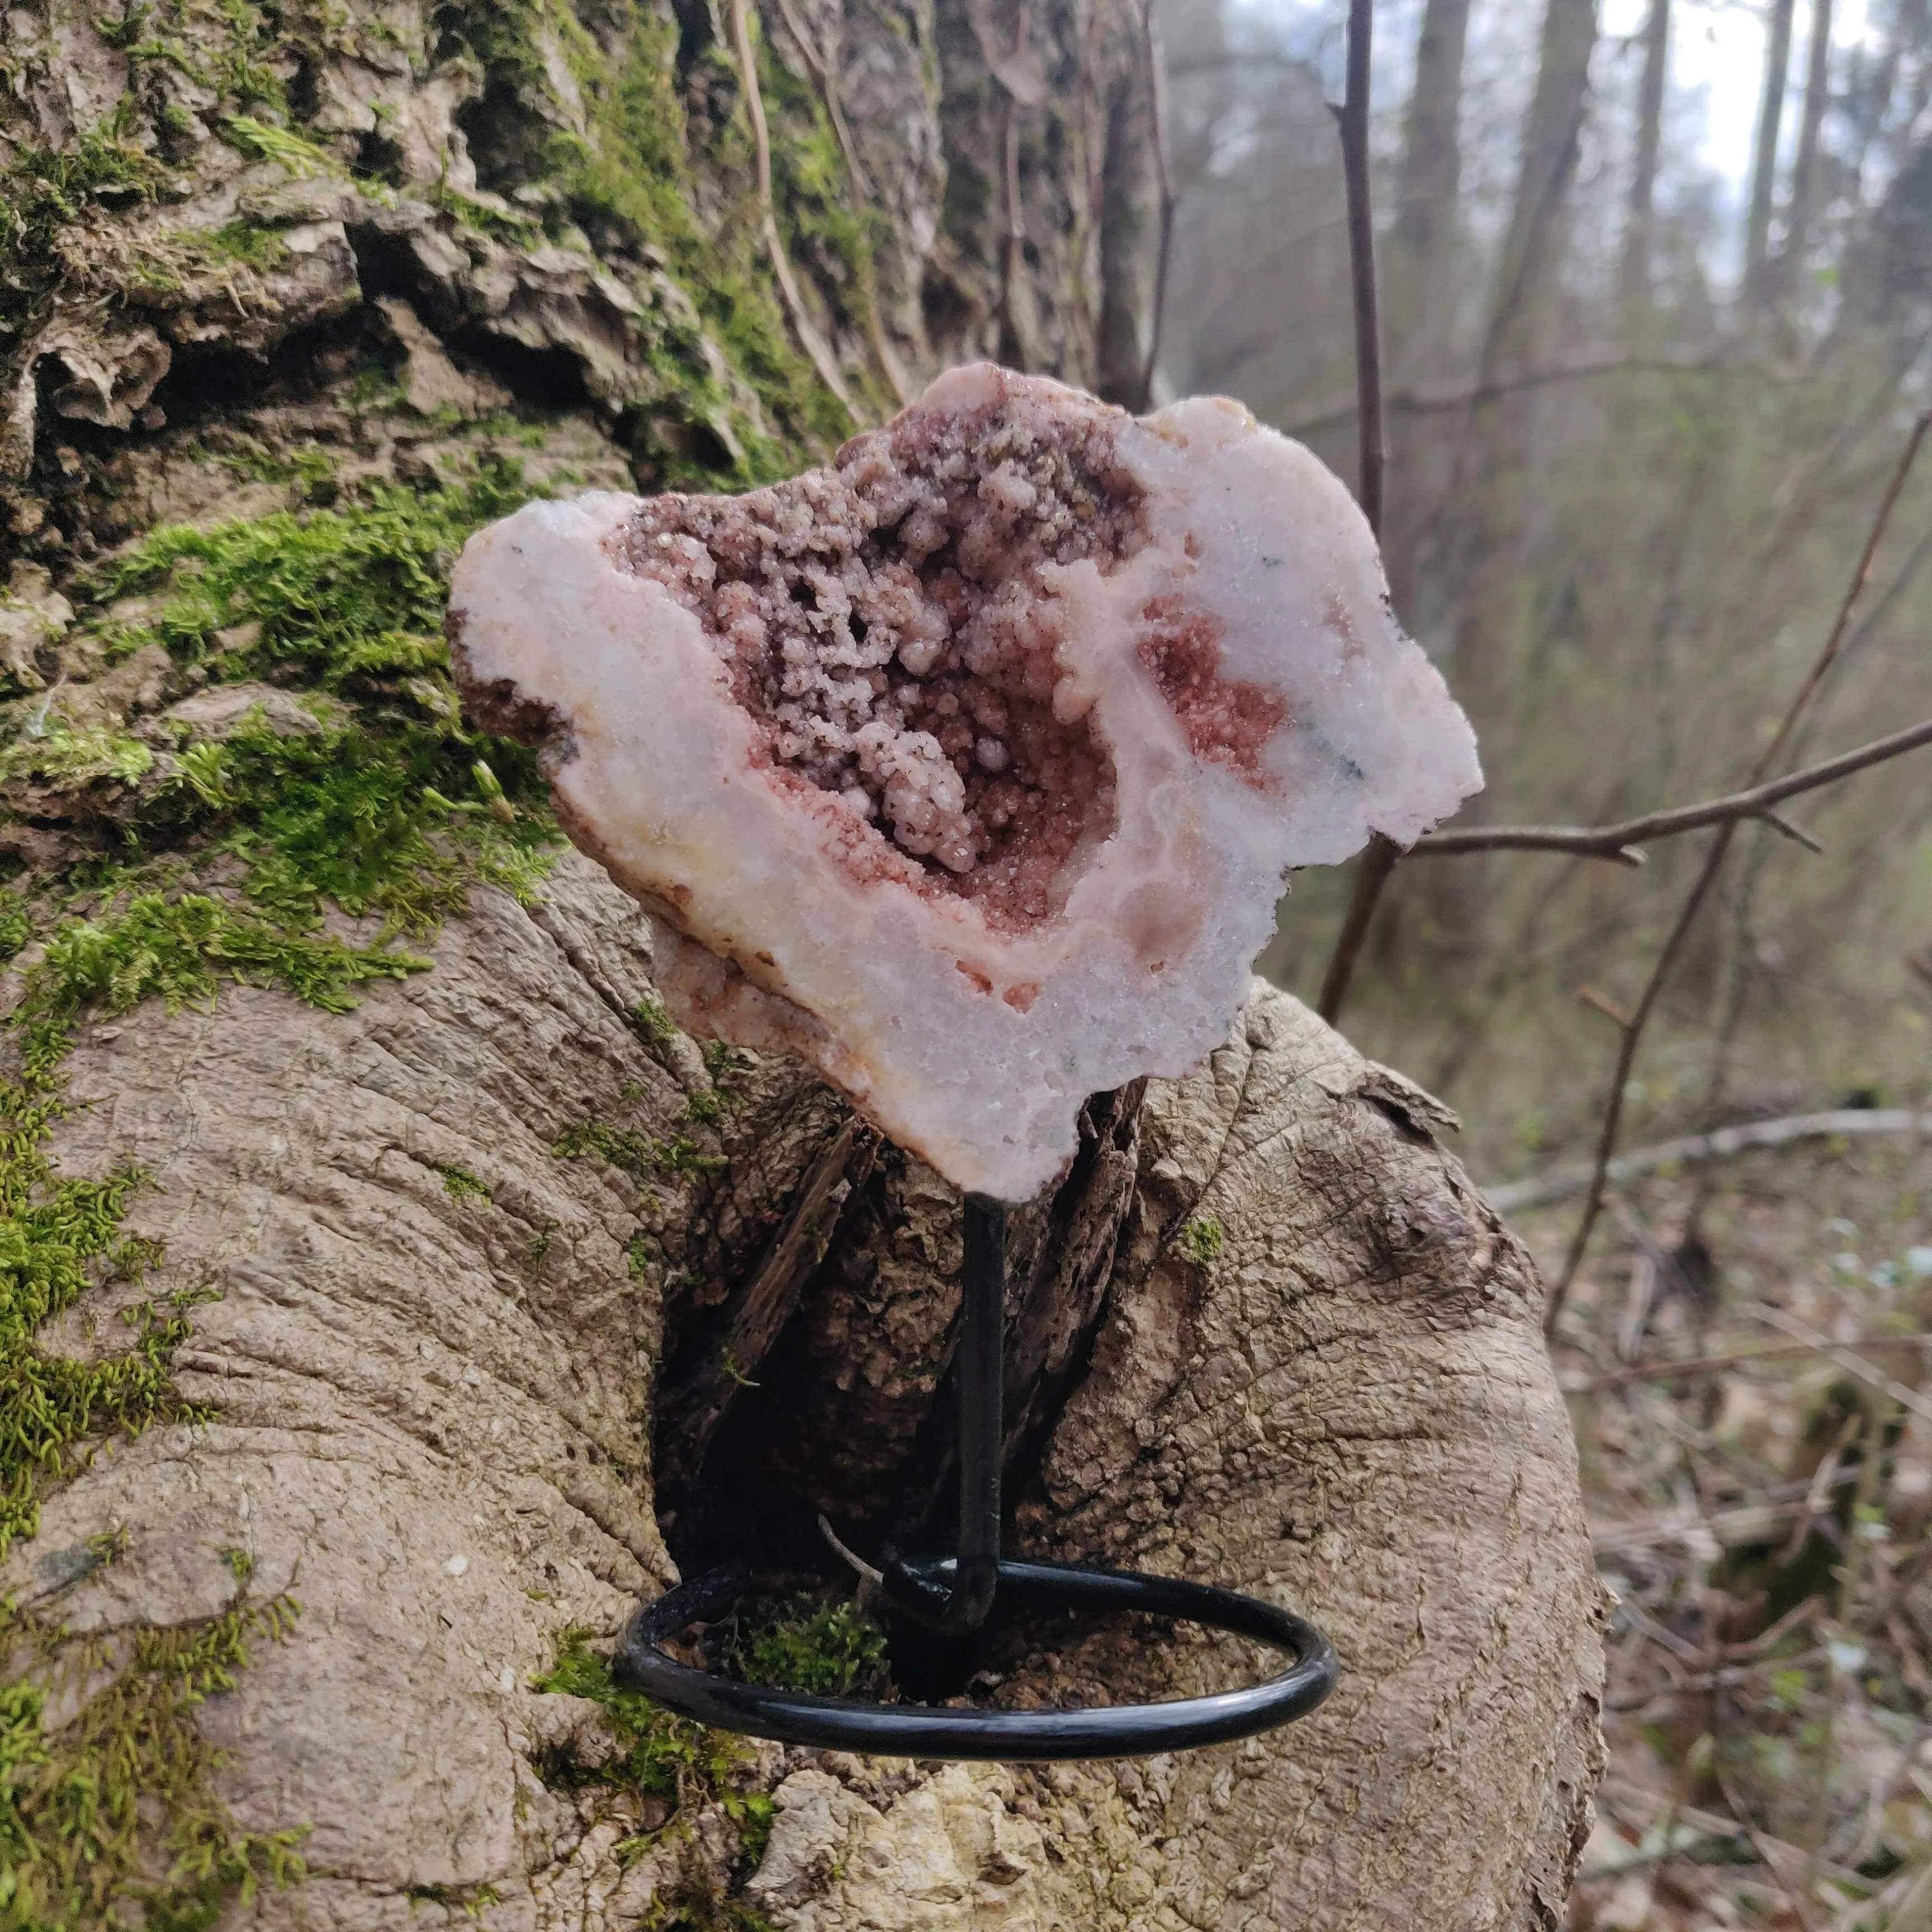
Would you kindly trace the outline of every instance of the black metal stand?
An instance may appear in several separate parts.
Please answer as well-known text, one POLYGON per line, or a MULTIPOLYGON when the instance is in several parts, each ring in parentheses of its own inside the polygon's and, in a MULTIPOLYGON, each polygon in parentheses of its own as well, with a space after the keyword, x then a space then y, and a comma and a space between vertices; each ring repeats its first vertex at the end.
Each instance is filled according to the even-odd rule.
POLYGON ((680 1586, 637 1611, 626 1627, 614 1660, 619 1671, 664 1707, 716 1727, 795 1744, 920 1759, 1036 1762, 1141 1756, 1240 1738, 1285 1724, 1312 1710, 1332 1690, 1338 1670, 1334 1652, 1321 1633, 1292 1614, 1253 1598, 1204 1585, 1073 1564, 1000 1559, 1000 1480, 1006 1205, 974 1195, 966 1202, 964 1301, 959 1347, 961 1510, 956 1556, 890 1560, 882 1571, 883 1588, 897 1610, 940 1633, 964 1635, 983 1623, 996 1596, 1031 1606, 1145 1612, 1194 1622, 1267 1643, 1295 1658, 1290 1669, 1258 1684, 1235 1691, 1154 1705, 1067 1710, 1004 1711, 875 1704, 793 1693, 720 1678, 676 1661, 659 1646, 686 1624, 720 1617, 752 1589, 751 1565, 729 1564, 680 1586))

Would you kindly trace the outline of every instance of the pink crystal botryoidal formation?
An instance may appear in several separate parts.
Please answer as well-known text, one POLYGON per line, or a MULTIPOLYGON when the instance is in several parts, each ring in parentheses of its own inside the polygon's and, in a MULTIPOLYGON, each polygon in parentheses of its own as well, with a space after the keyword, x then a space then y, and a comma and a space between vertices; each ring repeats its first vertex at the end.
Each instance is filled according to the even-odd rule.
POLYGON ((592 495, 530 505, 470 539, 454 572, 448 622, 458 675, 479 724, 538 746, 563 825, 653 916, 658 986, 672 1017, 692 1034, 803 1056, 886 1132, 962 1188, 1016 1202, 1034 1196, 1075 1153, 1083 1101, 1142 1074, 1182 1075, 1224 1041, 1291 870, 1345 860, 1376 830, 1407 844, 1481 785, 1473 733, 1441 677, 1393 619, 1374 538, 1346 490, 1316 458, 1226 400, 1192 399, 1138 420, 1057 383, 982 364, 949 372, 886 427, 848 442, 830 467, 737 496, 592 495))

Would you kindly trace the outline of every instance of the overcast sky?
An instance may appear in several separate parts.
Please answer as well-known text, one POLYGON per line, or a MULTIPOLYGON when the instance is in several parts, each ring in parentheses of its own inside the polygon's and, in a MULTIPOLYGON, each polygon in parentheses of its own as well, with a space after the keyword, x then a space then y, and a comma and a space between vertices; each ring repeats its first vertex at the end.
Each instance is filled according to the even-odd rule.
MULTIPOLYGON (((1762 75, 1767 8, 1757 0, 1678 0, 1673 8, 1671 86, 1688 106, 1702 98, 1702 138, 1699 158, 1736 193, 1748 175, 1762 75)), ((1340 92, 1344 0, 1236 0, 1281 22, 1295 51, 1318 60, 1334 92, 1340 92)), ((1384 0, 1377 8, 1377 91, 1383 105, 1407 93, 1421 0, 1384 0)), ((1472 46, 1502 38, 1518 48, 1514 62, 1520 83, 1528 84, 1539 10, 1525 0, 1478 0, 1472 46)), ((1846 50, 1871 35, 1871 0, 1836 0, 1832 38, 1841 62, 1846 50)), ((1602 0, 1606 38, 1623 38, 1640 32, 1648 0, 1602 0)), ((1788 81, 1795 102, 1805 71, 1812 0, 1798 0, 1788 81)), ((1796 138, 1798 116, 1788 103, 1783 131, 1786 158, 1796 138)))
MULTIPOLYGON (((1711 170, 1735 184, 1741 184, 1748 172, 1762 77, 1766 34, 1763 8, 1726 0, 1686 1, 1673 9, 1672 80, 1680 91, 1702 90, 1705 102, 1702 159, 1711 170)), ((1868 0, 1839 0, 1834 10, 1833 42, 1838 49, 1848 49, 1867 38, 1869 29, 1868 0)), ((1606 0, 1604 20, 1606 33, 1620 36, 1638 32, 1647 10, 1647 0, 1606 0)), ((1795 26, 1790 82, 1794 90, 1802 88, 1809 43, 1811 0, 1802 0, 1795 26)), ((1796 137, 1797 118, 1788 101, 1784 128, 1787 154, 1796 137)))

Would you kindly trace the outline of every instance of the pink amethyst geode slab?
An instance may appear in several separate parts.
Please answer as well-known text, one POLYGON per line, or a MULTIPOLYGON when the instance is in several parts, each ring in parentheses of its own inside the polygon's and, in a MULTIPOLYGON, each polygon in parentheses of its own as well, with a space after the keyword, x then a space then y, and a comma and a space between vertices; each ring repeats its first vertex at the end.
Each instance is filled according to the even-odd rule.
POLYGON ((889 426, 849 442, 831 467, 736 497, 592 496, 529 506, 472 538, 454 571, 449 623, 458 671, 478 722, 538 746, 563 824, 658 922, 658 984, 670 1013, 693 1033, 801 1054, 843 1088, 883 1130, 963 1188, 1017 1201, 1037 1193, 1075 1152, 1082 1101, 1140 1074, 1181 1075, 1224 1040, 1289 869, 1343 860, 1375 829, 1406 844, 1480 785, 1474 736, 1438 675, 1392 619, 1374 540, 1347 492, 1316 459, 1226 400, 1191 400, 1139 421, 1058 384, 980 365, 946 374, 889 426))

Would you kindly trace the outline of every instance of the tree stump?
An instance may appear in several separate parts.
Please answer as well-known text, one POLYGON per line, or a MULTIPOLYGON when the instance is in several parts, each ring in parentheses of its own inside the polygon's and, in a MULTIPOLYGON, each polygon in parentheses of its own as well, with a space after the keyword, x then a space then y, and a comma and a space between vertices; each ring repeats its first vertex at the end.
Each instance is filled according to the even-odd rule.
MULTIPOLYGON (((1191 1078, 1094 1098, 1060 1190, 1015 1222, 1006 1474, 1022 1549, 1160 1570, 1279 1598, 1330 1633, 1342 1660, 1335 1696, 1289 1730, 1172 1760, 1030 1770, 880 1762, 713 1738, 627 1700, 602 1661, 634 1602, 722 1552, 822 1566, 821 1510, 860 1547, 944 1527, 960 1249, 958 1198, 790 1062, 700 1048, 663 1018, 641 915, 592 866, 548 839, 535 773, 457 716, 434 619, 462 531, 531 489, 740 484, 809 461, 946 359, 991 352, 1137 400, 1152 187, 1147 38, 1129 7, 725 7, 531 3, 64 9, 8 14, 7 410, 0 484, 13 590, 0 603, 8 972, 0 1213, 0 1924, 406 1927, 424 1914, 518 1928, 1065 1928, 1552 1927, 1560 1920, 1599 1765, 1600 1599, 1531 1262, 1442 1148, 1443 1110, 1260 984, 1228 1044, 1191 1078)), ((1056 1623, 994 1631, 974 1658, 908 1661, 929 1693, 1024 1702, 1182 1695, 1251 1676, 1250 1647, 1189 1630, 1056 1623)))

